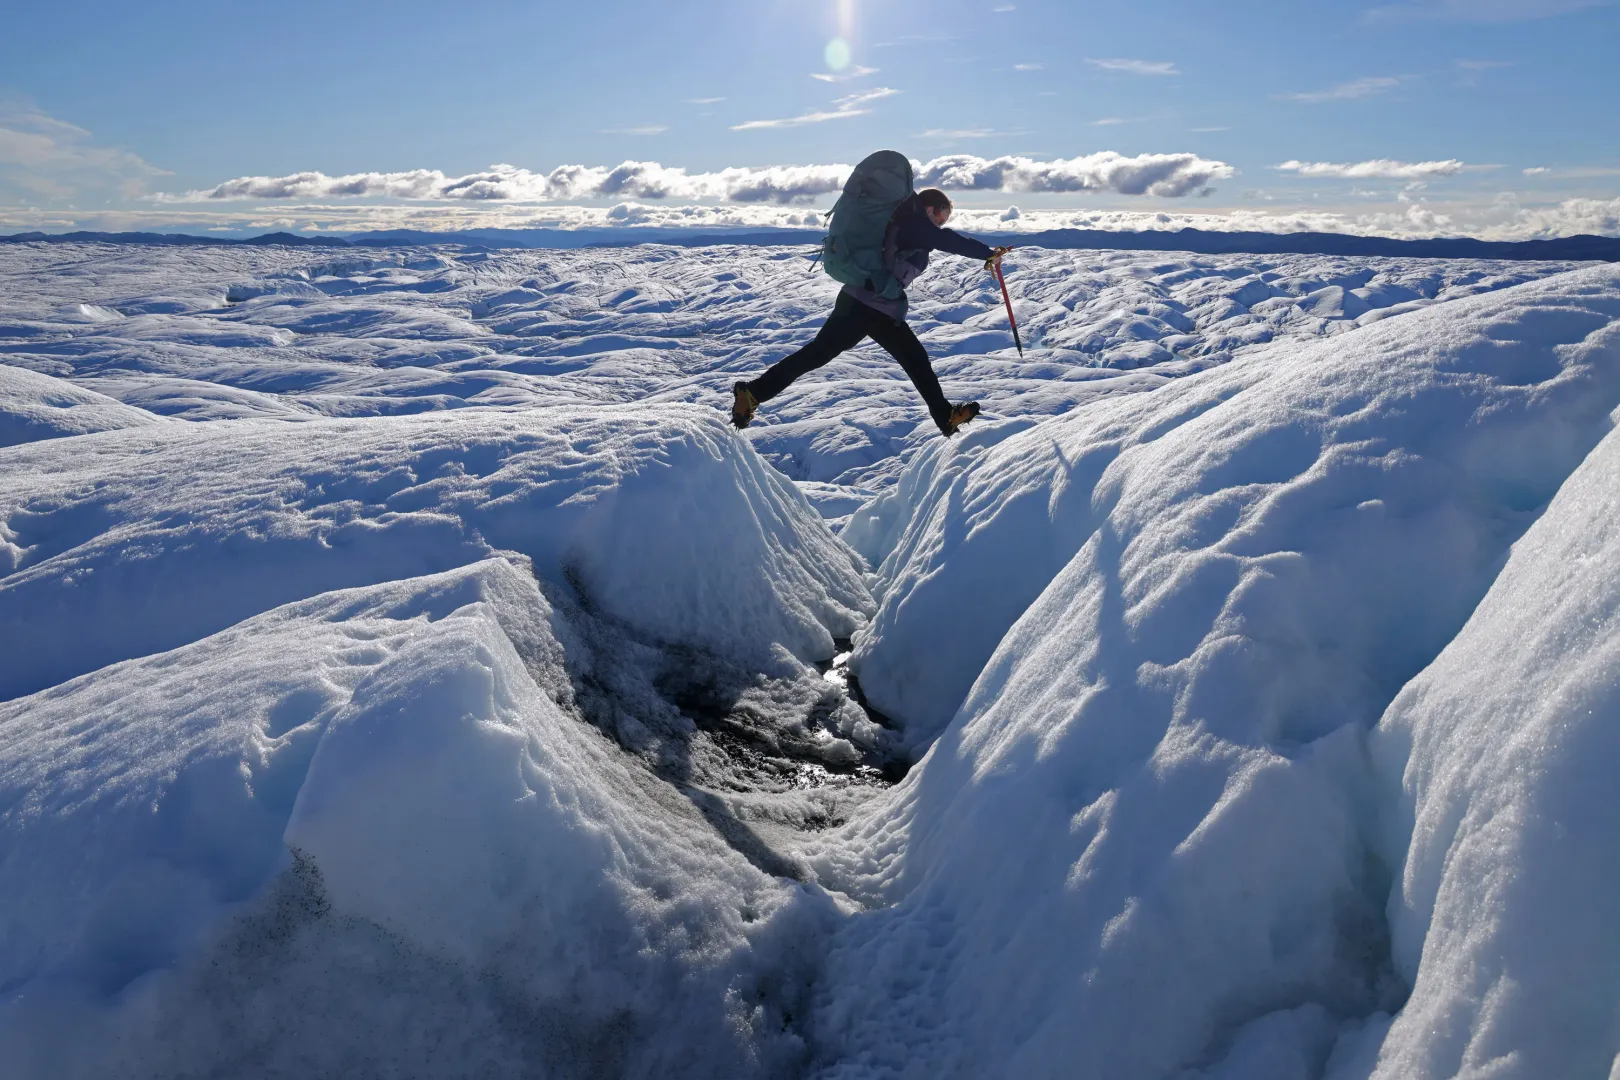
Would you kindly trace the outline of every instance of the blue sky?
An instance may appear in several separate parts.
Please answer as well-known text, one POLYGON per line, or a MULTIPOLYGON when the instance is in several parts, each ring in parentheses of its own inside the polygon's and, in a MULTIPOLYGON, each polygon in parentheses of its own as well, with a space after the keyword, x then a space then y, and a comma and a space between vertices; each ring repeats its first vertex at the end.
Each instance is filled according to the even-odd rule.
POLYGON ((1620 5, 1576 0, 1399 0, 1385 3, 1115 2, 849 0, 549 3, 287 2, 272 7, 162 2, 142 6, 57 0, 15 5, 0 43, 0 227, 362 228, 404 224, 799 223, 804 208, 830 204, 828 171, 880 147, 900 148, 920 164, 960 155, 953 177, 965 220, 1018 206, 1025 224, 1214 224, 1512 236, 1620 229, 1620 77, 1620 5), (623 161, 657 163, 627 184, 602 177, 623 161), (598 170, 564 184, 552 172, 563 165, 598 170), (297 183, 222 184, 244 178, 281 179, 318 173, 297 183))

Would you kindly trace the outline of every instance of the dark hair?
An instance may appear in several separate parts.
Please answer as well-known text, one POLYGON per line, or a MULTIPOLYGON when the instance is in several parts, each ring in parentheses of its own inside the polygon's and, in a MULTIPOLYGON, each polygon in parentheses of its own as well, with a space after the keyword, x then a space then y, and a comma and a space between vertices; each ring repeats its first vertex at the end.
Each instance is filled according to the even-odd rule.
POLYGON ((942 190, 935 188, 927 188, 917 192, 917 197, 924 207, 930 209, 938 211, 949 211, 952 207, 952 201, 942 190))

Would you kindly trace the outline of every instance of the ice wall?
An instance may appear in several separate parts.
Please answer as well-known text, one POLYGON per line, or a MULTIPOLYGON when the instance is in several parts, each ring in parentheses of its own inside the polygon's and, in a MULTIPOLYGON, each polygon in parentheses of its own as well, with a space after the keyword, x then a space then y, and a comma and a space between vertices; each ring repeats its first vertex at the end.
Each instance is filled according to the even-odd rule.
MULTIPOLYGON (((1369 768, 1365 737, 1398 692, 1448 645, 1496 578, 1511 547, 1609 429, 1620 397, 1620 271, 1604 267, 1394 320, 1329 342, 1254 356, 1139 398, 1100 403, 968 454, 965 466, 944 453, 915 467, 936 480, 898 486, 915 511, 879 576, 881 607, 857 654, 869 696, 925 736, 944 728, 886 811, 854 826, 822 858, 825 875, 872 905, 840 932, 819 990, 819 1032, 827 1075, 1058 1075, 1157 1078, 1243 1054, 1259 1030, 1293 1045, 1314 1076, 1337 1037, 1400 1005, 1415 965, 1414 917, 1399 918, 1394 967, 1383 909, 1397 865, 1380 839, 1380 789, 1369 768), (1001 635, 997 601, 982 622, 974 611, 990 584, 1034 597, 1001 635)), ((1470 908, 1468 934, 1486 933, 1494 918, 1470 908)), ((1418 858, 1431 875, 1443 853, 1418 858)), ((1613 466, 1593 465, 1612 488, 1613 466)))

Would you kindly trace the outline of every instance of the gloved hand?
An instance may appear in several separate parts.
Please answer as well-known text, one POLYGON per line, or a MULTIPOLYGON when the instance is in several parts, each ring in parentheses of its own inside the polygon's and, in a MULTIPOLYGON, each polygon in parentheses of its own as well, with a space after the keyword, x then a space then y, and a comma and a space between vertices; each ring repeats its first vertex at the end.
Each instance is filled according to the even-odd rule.
POLYGON ((1012 246, 999 246, 992 248, 992 256, 985 261, 985 269, 992 269, 1000 260, 1003 256, 1013 250, 1012 246))

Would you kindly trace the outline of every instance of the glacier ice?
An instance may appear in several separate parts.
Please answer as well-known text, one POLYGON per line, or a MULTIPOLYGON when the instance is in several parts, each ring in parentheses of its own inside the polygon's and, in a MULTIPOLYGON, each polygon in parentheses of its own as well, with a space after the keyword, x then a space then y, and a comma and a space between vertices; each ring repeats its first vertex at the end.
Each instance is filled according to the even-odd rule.
POLYGON ((486 253, 450 248, 369 253, 22 244, 0 250, 0 1036, 15 1076, 303 1075, 1364 1077, 1605 1075, 1615 1059, 1611 839, 1617 577, 1613 526, 1620 388, 1620 271, 1567 264, 1023 251, 1009 277, 1030 352, 1018 359, 977 267, 939 267, 914 307, 949 394, 985 401, 987 415, 949 443, 930 436, 909 386, 881 353, 858 349, 792 389, 742 438, 725 425, 723 388, 812 334, 830 293, 792 249, 714 247, 486 253))

